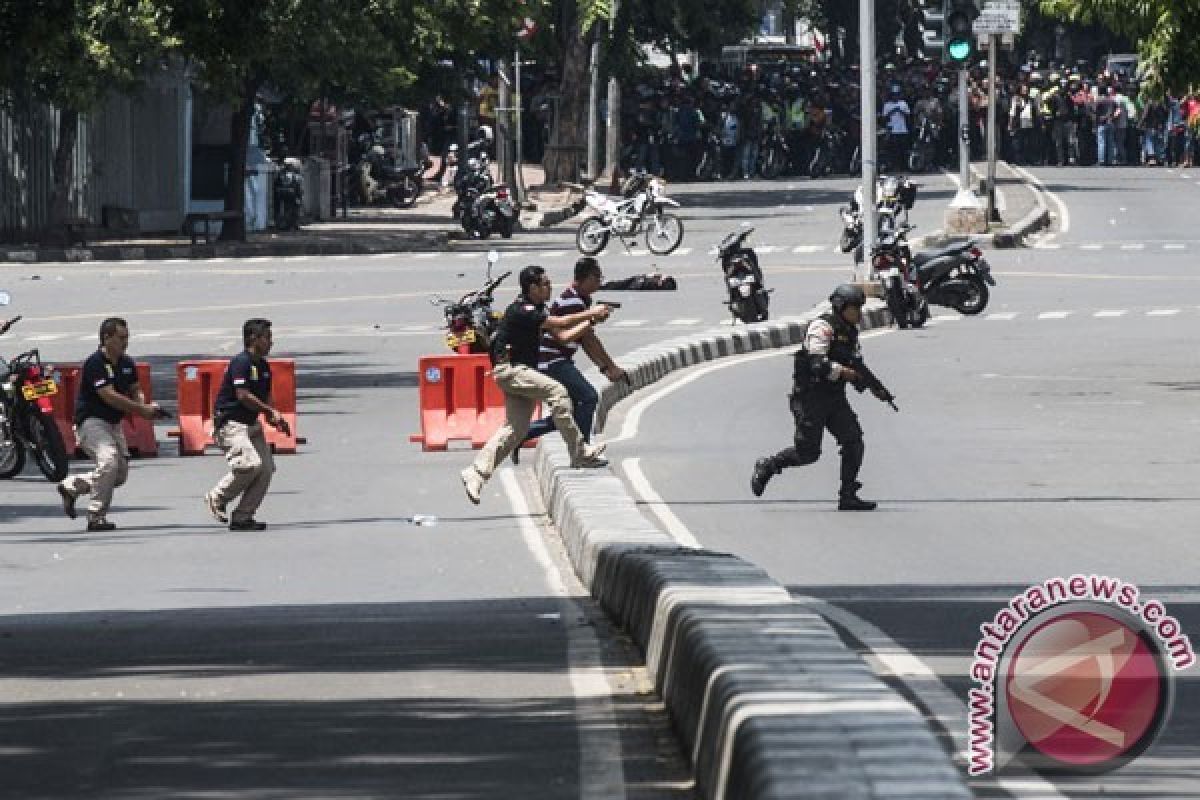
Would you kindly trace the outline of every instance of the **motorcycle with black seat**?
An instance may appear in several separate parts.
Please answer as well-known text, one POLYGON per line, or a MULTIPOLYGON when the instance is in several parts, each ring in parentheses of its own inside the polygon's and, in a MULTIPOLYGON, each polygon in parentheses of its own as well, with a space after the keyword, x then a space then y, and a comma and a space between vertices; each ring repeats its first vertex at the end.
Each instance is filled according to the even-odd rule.
POLYGON ((751 226, 728 234, 717 247, 717 258, 721 265, 729 298, 725 303, 732 313, 735 321, 746 323, 766 321, 769 317, 770 290, 765 289, 763 274, 755 251, 744 243, 754 230, 751 226))
MULTIPOLYGON (((0 357, 0 479, 9 479, 19 474, 24 468, 28 454, 32 455, 37 466, 48 481, 57 482, 65 478, 68 471, 68 456, 61 434, 53 417, 52 397, 58 393, 58 386, 49 369, 42 364, 37 349, 20 354, 7 361, 0 357)), ((0 324, 0 336, 21 319, 17 317, 0 324)), ((10 295, 0 290, 0 307, 8 304, 10 295)))
POLYGON ((450 349, 460 354, 476 354, 488 352, 490 341, 499 324, 502 314, 493 310, 494 290, 513 273, 509 271, 494 279, 491 275, 492 269, 499 259, 499 252, 492 250, 487 253, 486 283, 482 288, 468 292, 455 303, 436 296, 431 302, 435 305, 445 306, 444 313, 446 324, 445 340, 450 349))

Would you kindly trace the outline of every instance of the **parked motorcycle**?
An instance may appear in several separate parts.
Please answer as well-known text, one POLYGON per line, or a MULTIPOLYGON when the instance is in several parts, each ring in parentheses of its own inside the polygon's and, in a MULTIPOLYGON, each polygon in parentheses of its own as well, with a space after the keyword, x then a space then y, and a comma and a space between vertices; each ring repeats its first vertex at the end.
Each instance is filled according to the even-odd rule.
POLYGON ((493 266, 499 261, 499 254, 493 249, 487 255, 487 278, 483 288, 469 292, 455 303, 438 297, 431 302, 436 305, 443 305, 446 324, 445 340, 450 349, 460 354, 487 353, 492 338, 503 314, 492 310, 495 289, 512 274, 510 270, 493 280, 491 276, 493 266))
POLYGON ((281 167, 276 173, 273 186, 275 207, 276 228, 281 231, 298 230, 303 202, 304 183, 301 171, 302 165, 299 159, 292 157, 284 158, 281 167))
POLYGON ((769 317, 770 290, 765 288, 763 275, 755 251, 745 245, 746 240, 753 231, 753 227, 748 227, 728 234, 717 247, 717 259, 721 265, 729 298, 724 304, 730 309, 735 321, 739 320, 745 323, 766 321, 769 317))
POLYGON ((906 226, 882 236, 873 256, 873 267, 881 281, 886 302, 900 327, 921 327, 929 319, 929 304, 948 307, 968 316, 981 314, 986 308, 989 300, 989 286, 995 286, 995 280, 981 251, 971 242, 955 244, 939 250, 912 255, 905 236, 912 226, 906 226))
POLYGON ((578 228, 576 238, 578 250, 587 256, 601 253, 614 233, 628 250, 627 240, 634 238, 644 230, 646 247, 653 253, 666 256, 678 248, 682 241, 684 230, 682 221, 675 215, 664 210, 666 206, 679 207, 679 203, 663 194, 664 181, 642 171, 632 174, 622 186, 622 198, 612 198, 588 188, 585 193, 585 204, 597 214, 583 221, 578 228))
POLYGON ((460 167, 456 169, 453 186, 456 192, 456 200, 451 209, 453 218, 461 220, 464 210, 470 209, 477 198, 485 192, 491 189, 494 182, 491 175, 486 154, 482 154, 467 159, 460 167))
MULTIPOLYGON (((879 176, 876 187, 878 228, 880 236, 904 228, 912 229, 908 222, 908 212, 914 207, 918 186, 903 177, 893 176, 879 176)), ((849 206, 841 208, 839 212, 843 221, 843 230, 840 240, 840 250, 845 253, 853 252, 856 264, 863 259, 862 237, 863 233, 862 210, 863 194, 861 186, 856 189, 849 206)))
POLYGON ((391 204, 398 208, 404 209, 412 207, 423 190, 423 180, 420 167, 400 168, 388 162, 383 146, 373 145, 358 165, 358 182, 359 198, 363 204, 372 205, 391 204))
POLYGON ((47 480, 54 482, 62 481, 68 473, 68 456, 59 429, 53 418, 52 398, 59 390, 36 349, 21 354, 6 362, 0 358, 0 479, 9 479, 19 474, 24 468, 28 454, 32 456, 37 466, 47 480))
POLYGON ((462 200, 465 210, 461 216, 462 227, 469 237, 475 239, 487 239, 494 232, 507 239, 512 237, 516 224, 517 210, 507 186, 502 184, 491 186, 480 193, 471 188, 462 200))

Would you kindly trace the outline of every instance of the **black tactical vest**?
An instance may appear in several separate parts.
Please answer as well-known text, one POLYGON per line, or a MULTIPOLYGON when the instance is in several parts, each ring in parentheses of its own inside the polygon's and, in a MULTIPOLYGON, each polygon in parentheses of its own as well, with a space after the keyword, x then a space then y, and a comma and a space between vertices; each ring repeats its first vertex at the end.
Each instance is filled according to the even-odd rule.
MULTIPOLYGON (((818 317, 832 326, 834 334, 827 357, 830 361, 846 366, 851 366, 858 352, 858 328, 847 324, 835 313, 828 313, 818 317)), ((811 355, 803 346, 795 353, 793 380, 794 390, 803 391, 824 382, 819 369, 822 358, 811 355)), ((806 329, 804 339, 808 339, 806 329)))

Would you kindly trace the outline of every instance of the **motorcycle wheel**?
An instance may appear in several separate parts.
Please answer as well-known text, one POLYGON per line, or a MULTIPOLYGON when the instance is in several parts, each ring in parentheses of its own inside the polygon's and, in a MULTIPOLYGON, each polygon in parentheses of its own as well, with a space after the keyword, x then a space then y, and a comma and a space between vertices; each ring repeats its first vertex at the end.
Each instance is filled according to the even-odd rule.
POLYGON ((656 255, 668 255, 679 247, 683 238, 684 230, 682 221, 673 214, 662 212, 652 219, 646 229, 645 238, 647 248, 656 255))
POLYGON ((909 318, 907 305, 905 301, 903 290, 898 286, 893 285, 886 290, 886 302, 888 309, 899 329, 903 330, 909 327, 909 318))
POLYGON ((972 290, 967 299, 955 305, 954 308, 960 313, 967 316, 972 316, 980 314, 986 309, 989 299, 989 289, 983 278, 977 274, 971 273, 962 277, 972 290))
POLYGON ((761 291, 755 297, 753 302, 755 313, 755 321, 762 322, 768 321, 769 317, 769 295, 761 291))
POLYGON ((388 190, 388 197, 395 207, 401 209, 411 208, 415 203, 420 192, 420 188, 416 180, 411 176, 405 176, 399 180, 399 184, 388 190))
POLYGON ((22 472, 26 462, 26 453, 21 443, 4 432, 5 439, 0 442, 0 480, 10 479, 22 472))
POLYGON ((919 309, 911 312, 911 326, 915 329, 923 328, 930 318, 930 312, 928 304, 923 299, 919 299, 919 309))
POLYGON ((577 230, 576 240, 577 248, 582 254, 592 256, 599 254, 606 246, 611 235, 605 228, 604 222, 600 218, 592 217, 582 222, 577 230))
POLYGON ((500 235, 505 239, 511 239, 514 232, 514 224, 512 220, 507 218, 502 218, 497 224, 500 235))
POLYGON ((30 448, 37 466, 47 480, 56 483, 64 479, 68 473, 68 458, 59 429, 50 417, 36 412, 29 420, 30 448))

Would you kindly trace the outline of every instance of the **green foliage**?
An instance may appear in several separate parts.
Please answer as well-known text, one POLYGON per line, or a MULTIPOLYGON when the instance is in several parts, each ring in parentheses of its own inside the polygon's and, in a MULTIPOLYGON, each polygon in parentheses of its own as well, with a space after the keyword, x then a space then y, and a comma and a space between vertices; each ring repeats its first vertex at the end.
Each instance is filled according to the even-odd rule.
POLYGON ((1117 33, 1130 36, 1139 42, 1139 50, 1147 69, 1144 93, 1153 96, 1160 95, 1165 91, 1184 91, 1200 82, 1200 49, 1195 46, 1195 32, 1200 29, 1200 3, 1195 0, 1040 0, 1040 8, 1045 14, 1071 22, 1088 23, 1097 22, 1117 33))
POLYGON ((133 87, 160 56, 177 43, 163 31, 162 5, 154 0, 0 0, 0 86, 64 107, 82 111, 93 108, 107 90, 133 87))

